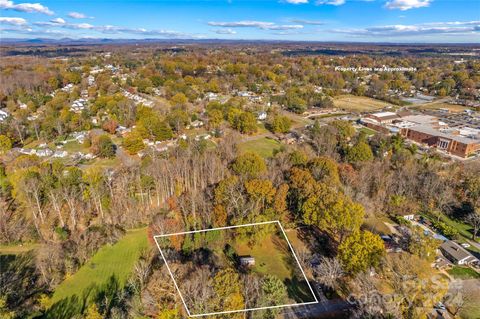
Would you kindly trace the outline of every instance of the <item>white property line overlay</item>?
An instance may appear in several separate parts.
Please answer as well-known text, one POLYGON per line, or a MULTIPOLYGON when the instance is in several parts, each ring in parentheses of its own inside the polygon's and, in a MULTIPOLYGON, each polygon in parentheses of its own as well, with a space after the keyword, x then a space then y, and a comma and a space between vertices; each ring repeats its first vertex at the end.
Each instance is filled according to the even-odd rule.
POLYGON ((277 308, 299 306, 314 304, 319 302, 312 288, 300 263, 282 225, 277 219, 276 221, 272 221, 247 224, 214 228, 208 229, 174 233, 153 236, 154 239, 171 277, 189 317, 198 317, 224 314, 244 312, 277 308), (276 223, 277 223, 281 230, 297 263, 306 282, 315 300, 316 301, 302 303, 288 304, 272 306, 252 308, 209 313, 201 314, 191 314, 181 293, 176 281, 160 246, 157 240, 157 238, 196 233, 203 232, 236 228, 261 225, 276 223))

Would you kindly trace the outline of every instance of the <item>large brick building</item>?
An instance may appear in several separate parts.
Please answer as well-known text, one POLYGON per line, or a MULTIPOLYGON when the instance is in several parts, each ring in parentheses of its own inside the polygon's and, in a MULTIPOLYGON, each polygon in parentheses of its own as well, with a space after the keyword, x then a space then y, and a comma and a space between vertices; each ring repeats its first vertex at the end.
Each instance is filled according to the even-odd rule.
POLYGON ((406 138, 412 141, 426 145, 459 157, 465 158, 476 152, 480 151, 480 130, 467 127, 449 128, 447 124, 440 121, 437 117, 423 114, 414 114, 407 112, 405 114, 389 112, 381 112, 368 115, 361 119, 361 123, 366 126, 380 132, 385 133, 389 132, 394 134, 399 133, 406 138))
POLYGON ((465 158, 474 153, 480 150, 480 140, 466 137, 454 134, 456 131, 445 133, 429 126, 421 125, 406 128, 402 128, 400 132, 403 136, 410 140, 430 146, 457 156, 465 158))

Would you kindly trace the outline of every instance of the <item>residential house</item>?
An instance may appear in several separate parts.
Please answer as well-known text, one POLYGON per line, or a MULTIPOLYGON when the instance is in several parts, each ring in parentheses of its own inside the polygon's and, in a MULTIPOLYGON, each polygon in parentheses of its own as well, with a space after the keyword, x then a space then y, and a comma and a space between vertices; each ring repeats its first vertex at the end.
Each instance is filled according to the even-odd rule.
POLYGON ((459 265, 465 265, 473 263, 479 260, 466 250, 460 245, 453 241, 446 241, 440 246, 440 250, 445 257, 453 263, 459 265))

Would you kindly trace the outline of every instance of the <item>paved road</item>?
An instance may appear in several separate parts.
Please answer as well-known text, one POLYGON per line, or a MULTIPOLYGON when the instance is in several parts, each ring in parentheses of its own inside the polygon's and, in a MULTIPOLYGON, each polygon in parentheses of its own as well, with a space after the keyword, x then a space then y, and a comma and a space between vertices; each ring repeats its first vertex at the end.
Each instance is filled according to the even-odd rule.
POLYGON ((351 306, 348 302, 340 299, 333 300, 321 301, 318 304, 314 304, 305 306, 298 306, 289 308, 283 311, 282 316, 286 319, 290 319, 329 318, 348 318, 348 313, 351 306))
POLYGON ((288 319, 297 319, 320 318, 348 318, 349 309, 353 306, 343 299, 336 299, 328 300, 325 296, 320 286, 313 281, 312 286, 319 301, 317 304, 313 304, 302 306, 298 306, 287 308, 282 312, 283 318, 288 319))

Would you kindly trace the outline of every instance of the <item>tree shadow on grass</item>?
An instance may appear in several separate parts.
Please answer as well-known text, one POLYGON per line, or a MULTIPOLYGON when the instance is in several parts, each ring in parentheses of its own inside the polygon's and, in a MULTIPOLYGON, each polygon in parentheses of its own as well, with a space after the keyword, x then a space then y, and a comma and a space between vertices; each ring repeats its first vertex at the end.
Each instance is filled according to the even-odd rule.
POLYGON ((44 319, 69 319, 74 317, 83 313, 88 306, 93 303, 101 304, 102 312, 107 315, 108 315, 113 307, 118 305, 116 295, 122 288, 117 277, 113 275, 108 278, 108 279, 103 285, 92 284, 82 292, 80 296, 77 294, 62 299, 51 306, 41 318, 44 319))
POLYGON ((295 276, 290 279, 288 278, 284 280, 285 285, 286 285, 289 298, 290 298, 296 301, 294 302, 301 303, 316 301, 310 290, 306 281, 304 280, 300 280, 295 276))

